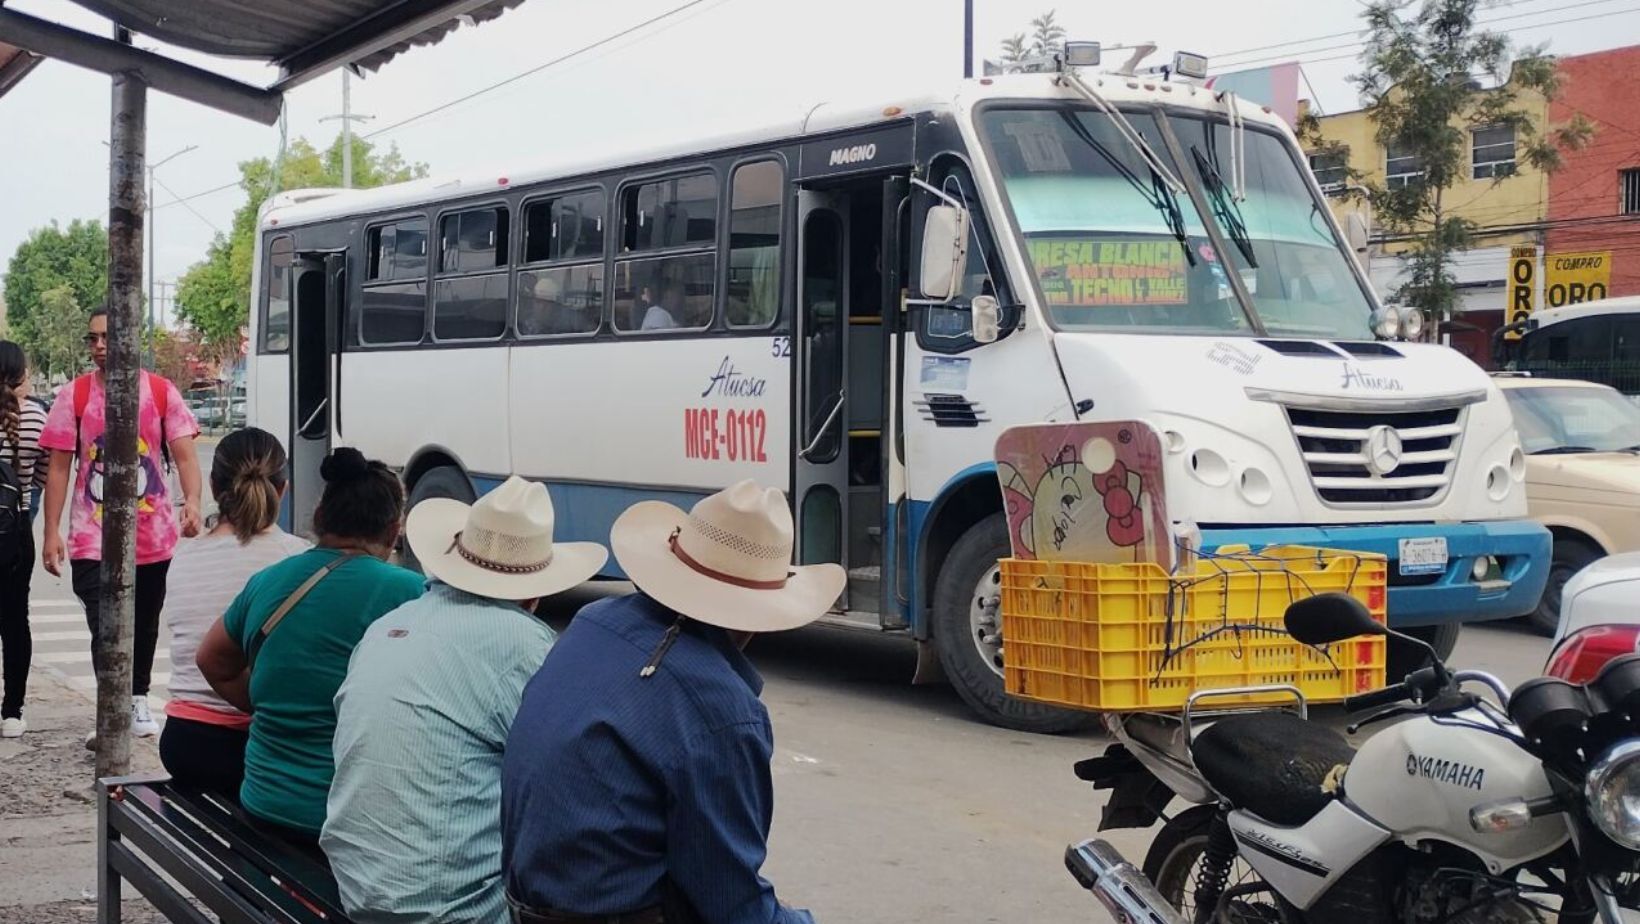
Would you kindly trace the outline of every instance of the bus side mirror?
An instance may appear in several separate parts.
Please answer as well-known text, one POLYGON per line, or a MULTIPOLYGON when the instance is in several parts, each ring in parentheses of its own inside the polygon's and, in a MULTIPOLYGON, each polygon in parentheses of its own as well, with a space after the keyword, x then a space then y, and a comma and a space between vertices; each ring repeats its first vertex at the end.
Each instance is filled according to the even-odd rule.
POLYGON ((975 342, 981 344, 993 343, 1000 338, 1001 316, 1000 305, 995 297, 987 295, 975 296, 971 303, 972 337, 975 342))
POLYGON ((923 297, 940 302, 948 301, 955 297, 967 256, 969 215, 966 209, 948 205, 936 205, 929 208, 923 229, 920 286, 923 297))

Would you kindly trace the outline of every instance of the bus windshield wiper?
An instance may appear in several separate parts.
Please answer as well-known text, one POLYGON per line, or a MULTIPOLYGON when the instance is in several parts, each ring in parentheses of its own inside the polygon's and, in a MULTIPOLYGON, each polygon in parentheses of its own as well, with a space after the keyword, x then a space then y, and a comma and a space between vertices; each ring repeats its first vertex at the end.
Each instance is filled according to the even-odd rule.
POLYGON ((1593 447, 1574 445, 1558 446, 1533 451, 1528 455, 1548 455, 1571 454, 1590 453, 1600 451, 1593 447))
POLYGON ((1149 190, 1130 167, 1119 159, 1091 133, 1075 114, 1067 112, 1062 115, 1070 131, 1099 155, 1146 201, 1161 214, 1166 225, 1180 246, 1190 267, 1197 266, 1197 260, 1190 247, 1183 212, 1167 178, 1152 166, 1151 171, 1152 181, 1149 190))
POLYGON ((1191 151, 1209 193, 1214 214, 1242 254, 1250 268, 1258 269, 1258 263, 1241 213, 1227 189, 1224 179, 1217 169, 1202 153, 1199 148, 1193 145, 1191 151))

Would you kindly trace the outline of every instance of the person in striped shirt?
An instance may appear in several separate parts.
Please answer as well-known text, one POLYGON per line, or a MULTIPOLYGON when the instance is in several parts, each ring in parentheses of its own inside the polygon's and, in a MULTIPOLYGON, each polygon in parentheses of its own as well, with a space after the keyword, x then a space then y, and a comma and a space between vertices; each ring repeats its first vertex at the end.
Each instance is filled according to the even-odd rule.
POLYGON ((179 542, 170 568, 163 616, 171 633, 170 653, 172 668, 165 724, 159 742, 161 761, 177 783, 220 792, 236 800, 242 783, 251 718, 214 692, 195 661, 201 640, 255 573, 309 548, 311 543, 283 531, 276 522, 286 486, 287 454, 275 436, 258 428, 243 428, 226 435, 216 447, 209 481, 219 511, 204 536, 179 542))
POLYGON ((25 353, 17 343, 0 340, 0 458, 11 465, 21 494, 14 500, 23 517, 11 527, 16 538, 10 561, 0 563, 0 671, 3 675, 3 695, 0 699, 0 738, 17 738, 25 733, 27 726, 22 714, 32 653, 32 637, 29 622, 29 594, 34 561, 34 546, 29 515, 29 486, 33 484, 43 452, 38 442, 45 423, 45 411, 36 403, 28 401, 28 371, 25 353))

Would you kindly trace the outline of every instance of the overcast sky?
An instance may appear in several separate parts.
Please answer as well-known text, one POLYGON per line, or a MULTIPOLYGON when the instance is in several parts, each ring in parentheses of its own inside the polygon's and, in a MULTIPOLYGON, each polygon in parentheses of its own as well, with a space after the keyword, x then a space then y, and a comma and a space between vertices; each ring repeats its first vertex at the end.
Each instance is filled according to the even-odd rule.
MULTIPOLYGON (((621 40, 380 136, 437 173, 524 164, 549 146, 601 150, 698 133, 711 122, 771 115, 790 120, 828 96, 852 97, 961 76, 961 0, 832 0, 821 4, 776 0, 699 0, 685 10, 621 40)), ((32 228, 76 218, 106 219, 109 80, 102 75, 48 60, 0 101, 0 271, 32 228)), ((1116 44, 1151 39, 1163 48, 1156 62, 1181 49, 1254 65, 1300 59, 1325 111, 1355 108, 1347 78, 1357 68, 1353 60, 1323 60, 1349 54, 1351 38, 1334 35, 1359 28, 1359 0, 1260 0, 1253 2, 1058 3, 1058 17, 1072 36, 1116 44), (1321 41, 1250 51, 1319 36, 1321 41)), ((460 29, 440 44, 401 55, 378 72, 352 82, 353 111, 376 116, 358 129, 368 133, 531 68, 677 7, 685 0, 528 0, 492 23, 460 29)), ((174 205, 172 201, 237 180, 240 161, 277 152, 278 131, 157 93, 150 97, 148 151, 151 162, 197 144, 157 172, 157 278, 172 281, 201 257, 216 229, 226 229, 244 194, 235 188, 174 205)), ((1523 43, 1549 42, 1553 52, 1571 54, 1640 42, 1640 10, 1626 0, 1514 0, 1483 13, 1523 43)), ((339 123, 318 120, 340 110, 340 73, 306 84, 287 97, 289 134, 324 142, 334 137, 339 123)), ((994 56, 999 42, 1057 0, 976 0, 977 52, 994 56)), ((108 23, 65 0, 9 0, 7 7, 108 35, 108 23)), ((272 68, 164 49, 168 53, 257 84, 271 82, 272 68)))

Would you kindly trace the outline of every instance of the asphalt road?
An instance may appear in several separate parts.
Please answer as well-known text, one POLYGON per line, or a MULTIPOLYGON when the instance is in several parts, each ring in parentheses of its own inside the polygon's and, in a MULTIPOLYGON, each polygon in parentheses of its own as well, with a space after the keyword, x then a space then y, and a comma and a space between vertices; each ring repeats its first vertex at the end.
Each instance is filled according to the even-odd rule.
MULTIPOLYGON (((1072 776, 1073 763, 1103 750, 1103 736, 1046 737, 997 729, 976 722, 952 690, 944 686, 912 687, 915 648, 901 638, 844 629, 817 627, 757 639, 748 650, 766 679, 764 696, 774 723, 776 808, 767 874, 786 903, 812 909, 820 922, 1069 922, 1109 920, 1091 897, 1078 888, 1061 864, 1065 845, 1094 835, 1104 795, 1072 776)), ((1455 666, 1493 671, 1512 684, 1537 675, 1548 641, 1514 624, 1467 628, 1453 660, 1455 666)), ((625 592, 630 585, 612 584, 559 597, 550 611, 556 622, 602 594, 625 592)), ((1137 864, 1154 831, 1116 832, 1109 838, 1137 864)), ((1317 717, 1341 726, 1345 718, 1337 707, 1320 707, 1317 717)))

